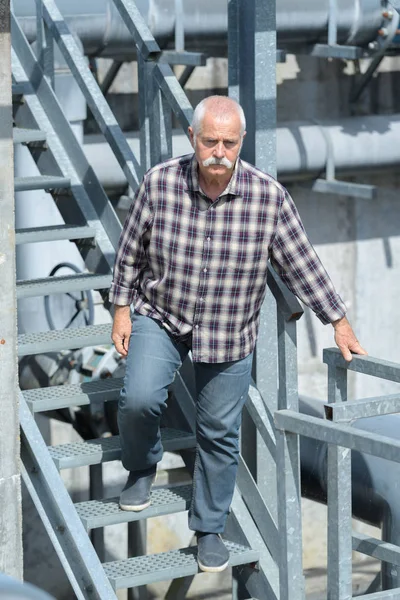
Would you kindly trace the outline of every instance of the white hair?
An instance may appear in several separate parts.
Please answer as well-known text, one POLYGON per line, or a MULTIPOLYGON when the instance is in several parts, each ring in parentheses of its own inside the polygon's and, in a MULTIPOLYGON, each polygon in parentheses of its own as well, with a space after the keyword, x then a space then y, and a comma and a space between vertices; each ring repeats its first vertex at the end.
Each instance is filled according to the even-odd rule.
POLYGON ((216 95, 204 98, 197 106, 194 111, 191 126, 193 131, 194 139, 200 132, 207 107, 217 118, 226 119, 234 110, 238 114, 241 125, 240 134, 242 138, 246 129, 246 121, 243 109, 238 102, 233 99, 226 96, 216 95), (209 108, 208 105, 212 105, 209 108))

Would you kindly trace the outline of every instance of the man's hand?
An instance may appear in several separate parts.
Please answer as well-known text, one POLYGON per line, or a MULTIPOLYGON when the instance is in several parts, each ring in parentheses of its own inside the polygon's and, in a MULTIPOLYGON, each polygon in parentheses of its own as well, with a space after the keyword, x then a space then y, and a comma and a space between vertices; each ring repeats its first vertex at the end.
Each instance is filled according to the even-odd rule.
POLYGON ((115 305, 114 319, 112 333, 111 337, 117 351, 119 353, 123 356, 127 356, 130 337, 132 328, 130 314, 130 306, 121 306, 115 305))
POLYGON ((340 350, 344 359, 349 362, 352 360, 352 352, 361 355, 367 355, 367 353, 360 345, 353 331, 351 326, 346 317, 342 318, 332 323, 336 333, 334 335, 336 344, 340 350))

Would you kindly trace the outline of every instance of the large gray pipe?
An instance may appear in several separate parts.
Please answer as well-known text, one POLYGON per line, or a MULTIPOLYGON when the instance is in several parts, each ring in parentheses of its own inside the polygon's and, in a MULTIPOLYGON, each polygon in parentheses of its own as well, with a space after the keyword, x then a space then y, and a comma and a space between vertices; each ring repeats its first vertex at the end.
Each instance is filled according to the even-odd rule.
MULTIPOLYGON (((280 180, 285 181, 302 178, 314 178, 325 171, 328 154, 327 135, 331 139, 334 159, 337 173, 355 174, 363 170, 376 171, 398 167, 400 160, 400 115, 356 117, 318 124, 307 122, 292 122, 279 126, 277 132, 277 165, 280 180)), ((126 179, 109 146, 104 142, 102 136, 91 136, 85 140, 84 151, 106 191, 121 193, 126 189, 126 179)), ((192 148, 184 133, 177 131, 173 138, 173 152, 174 156, 191 152, 192 148)), ((127 135, 129 144, 138 158, 140 155, 138 134, 127 135)))
MULTIPOLYGON (((88 55, 130 59, 136 56, 132 39, 112 0, 58 0, 57 5, 73 30, 78 34, 88 55)), ((303 3, 296 0, 277 0, 277 24, 278 46, 284 49, 294 46, 327 42, 329 6, 329 0, 307 0, 303 3)), ((184 22, 186 46, 190 50, 198 50, 216 56, 225 56, 227 52, 227 0, 184 0, 184 22)), ((338 42, 344 44, 365 45, 377 38, 377 33, 383 24, 382 13, 387 0, 337 0, 338 10, 338 42)), ((137 5, 154 36, 163 48, 173 46, 175 25, 175 0, 136 0, 137 5)), ((32 41, 36 38, 35 4, 34 0, 14 0, 14 9, 28 38, 32 41)))

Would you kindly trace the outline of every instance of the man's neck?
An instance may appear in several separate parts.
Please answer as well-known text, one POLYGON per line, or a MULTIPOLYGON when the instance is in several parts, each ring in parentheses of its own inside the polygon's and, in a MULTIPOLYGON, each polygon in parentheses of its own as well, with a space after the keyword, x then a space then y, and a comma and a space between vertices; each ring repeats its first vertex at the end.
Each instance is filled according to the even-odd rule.
POLYGON ((221 193, 225 190, 228 185, 234 171, 229 171, 222 177, 206 177, 199 169, 199 182, 200 186, 210 199, 214 200, 219 197, 221 193))

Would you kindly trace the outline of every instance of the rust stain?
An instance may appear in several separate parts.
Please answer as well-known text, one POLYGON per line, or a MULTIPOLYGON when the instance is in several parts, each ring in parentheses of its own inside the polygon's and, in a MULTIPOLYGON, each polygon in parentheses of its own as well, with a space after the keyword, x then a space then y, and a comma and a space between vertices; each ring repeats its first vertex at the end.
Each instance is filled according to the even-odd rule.
POLYGON ((6 343, 5 339, 1 339, 0 342, 1 345, 4 345, 6 343))

